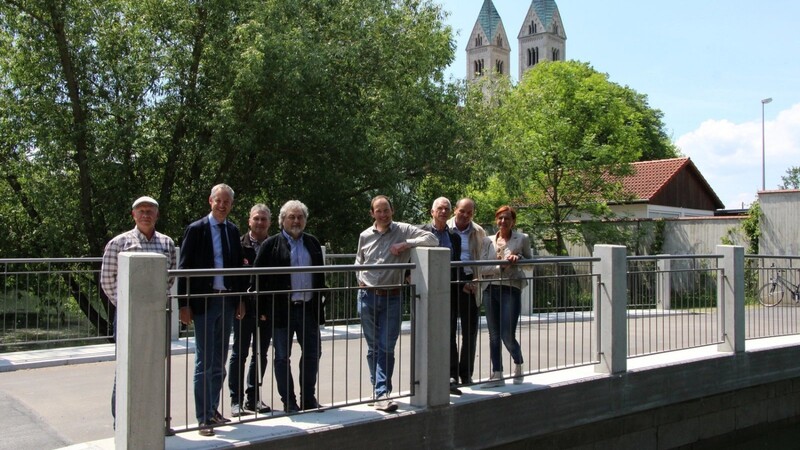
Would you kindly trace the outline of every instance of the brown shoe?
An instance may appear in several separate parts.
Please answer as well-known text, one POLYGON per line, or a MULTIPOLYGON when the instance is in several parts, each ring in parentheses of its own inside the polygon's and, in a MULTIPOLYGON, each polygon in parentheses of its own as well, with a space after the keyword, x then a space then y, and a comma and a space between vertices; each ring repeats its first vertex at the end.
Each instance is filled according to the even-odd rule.
POLYGON ((200 429, 198 431, 199 435, 202 436, 206 437, 210 437, 215 435, 215 433, 213 429, 213 425, 209 423, 200 423, 199 425, 200 429))
POLYGON ((210 425, 211 424, 216 425, 223 425, 227 423, 231 422, 231 419, 226 418, 221 415, 218 411, 215 411, 214 417, 209 420, 210 425))

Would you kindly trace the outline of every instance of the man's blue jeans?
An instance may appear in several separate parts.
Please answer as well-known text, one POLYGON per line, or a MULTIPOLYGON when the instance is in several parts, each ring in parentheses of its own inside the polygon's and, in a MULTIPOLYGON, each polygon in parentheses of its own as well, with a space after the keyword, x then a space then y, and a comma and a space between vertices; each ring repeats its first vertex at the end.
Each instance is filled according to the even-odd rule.
POLYGON ((399 293, 395 295, 377 295, 373 289, 361 289, 358 293, 358 304, 363 333, 368 346, 367 353, 367 361, 370 371, 370 380, 374 387, 375 398, 385 395, 389 395, 392 391, 392 377, 395 361, 394 350, 400 332, 402 307, 402 297, 399 293))
POLYGON ((218 409, 221 391, 225 374, 225 367, 231 330, 236 304, 233 297, 206 297, 206 311, 192 316, 195 330, 195 357, 194 390, 196 417, 199 423, 208 423, 218 409))
POLYGON ((515 287, 490 284, 484 292, 484 303, 489 334, 490 359, 493 371, 503 371, 503 364, 501 352, 501 342, 505 345, 515 364, 523 364, 523 358, 520 345, 515 336, 521 310, 521 290, 515 287))
POLYGON ((297 405, 294 381, 291 371, 291 348, 294 334, 296 335, 301 351, 299 379, 301 392, 301 402, 300 407, 304 409, 317 408, 317 402, 315 394, 319 362, 321 355, 321 342, 318 319, 309 306, 305 304, 289 306, 288 328, 275 328, 273 337, 275 350, 274 368, 278 391, 285 406, 288 407, 297 405))

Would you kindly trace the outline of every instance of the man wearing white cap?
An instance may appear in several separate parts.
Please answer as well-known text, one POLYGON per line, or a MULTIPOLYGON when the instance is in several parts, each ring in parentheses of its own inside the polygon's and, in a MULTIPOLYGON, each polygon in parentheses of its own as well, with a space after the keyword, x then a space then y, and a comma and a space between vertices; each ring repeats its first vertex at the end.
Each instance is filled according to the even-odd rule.
MULTIPOLYGON (((131 214, 136 226, 131 230, 118 235, 108 242, 104 251, 100 276, 100 284, 110 303, 116 308, 117 302, 117 287, 118 255, 122 252, 153 252, 165 255, 168 260, 168 270, 176 269, 176 252, 173 239, 155 230, 155 225, 158 218, 158 204, 156 200, 147 196, 142 196, 133 202, 131 214)), ((111 399, 112 415, 115 419, 115 399, 116 377, 111 399)), ((115 308, 109 308, 109 311, 114 311, 114 332, 116 336, 116 319, 115 308)), ((165 306, 167 299, 167 293, 165 292, 165 306)), ((173 280, 171 278, 167 283, 172 284, 173 280)))

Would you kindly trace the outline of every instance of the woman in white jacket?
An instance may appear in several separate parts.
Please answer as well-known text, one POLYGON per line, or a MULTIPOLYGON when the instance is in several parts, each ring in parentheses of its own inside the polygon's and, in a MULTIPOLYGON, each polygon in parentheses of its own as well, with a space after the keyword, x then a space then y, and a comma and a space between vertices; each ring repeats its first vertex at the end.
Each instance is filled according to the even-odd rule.
POLYGON ((501 341, 510 354, 515 366, 513 374, 515 384, 521 383, 523 375, 523 358, 520 345, 515 336, 521 310, 521 290, 526 282, 524 272, 516 263, 520 259, 532 259, 530 240, 527 235, 513 231, 516 221, 516 211, 511 206, 502 206, 495 213, 496 224, 499 230, 494 236, 490 236, 491 244, 487 248, 484 259, 495 259, 507 261, 511 264, 494 265, 494 270, 484 272, 483 277, 490 280, 484 291, 483 298, 489 334, 489 343, 492 372, 489 381, 484 387, 496 387, 504 384, 503 373, 503 362, 501 347, 501 341))

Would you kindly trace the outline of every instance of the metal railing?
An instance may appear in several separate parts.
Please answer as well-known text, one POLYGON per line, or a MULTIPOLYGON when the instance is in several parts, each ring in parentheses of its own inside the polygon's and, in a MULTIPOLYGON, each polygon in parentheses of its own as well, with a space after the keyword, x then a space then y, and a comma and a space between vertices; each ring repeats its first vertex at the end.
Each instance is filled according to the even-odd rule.
POLYGON ((782 336, 800 333, 800 256, 776 256, 746 255, 745 260, 745 332, 748 339, 782 336))
MULTIPOLYGON (((256 277, 260 275, 271 275, 304 272, 325 272, 327 286, 323 289, 305 290, 325 297, 326 324, 320 328, 319 368, 315 385, 315 395, 320 407, 302 410, 300 366, 303 354, 296 338, 292 342, 288 368, 293 374, 295 391, 301 411, 287 411, 279 392, 275 369, 274 338, 276 331, 271 320, 261 323, 269 327, 273 342, 265 344, 270 346, 263 378, 257 381, 253 400, 263 402, 272 410, 266 413, 252 413, 232 418, 239 423, 284 416, 288 413, 305 413, 331 407, 340 407, 373 402, 373 392, 371 375, 367 361, 368 346, 365 341, 357 305, 358 284, 354 282, 356 270, 365 270, 374 266, 330 265, 319 267, 180 270, 169 271, 170 276, 190 278, 215 275, 256 277)), ((193 388, 195 354, 193 350, 193 325, 184 334, 186 351, 168 359, 168 390, 166 428, 168 433, 197 430, 193 388)), ((376 288, 401 291, 402 327, 394 353, 394 369, 391 398, 407 397, 414 394, 414 348, 415 312, 417 295, 414 285, 401 284, 376 288)), ((261 290, 256 281, 247 292, 230 293, 255 300, 249 303, 257 308, 263 302, 290 292, 261 290)), ((231 404, 235 402, 229 389, 230 377, 223 384, 218 411, 226 417, 230 417, 231 404)), ((385 270, 404 272, 415 267, 411 264, 384 264, 376 267, 385 270)), ((255 314, 270 316, 273 311, 258 309, 255 314)), ((178 296, 186 300, 204 296, 196 295, 178 296)), ((244 381, 248 379, 249 363, 245 368, 244 381)), ((226 356, 225 365, 228 371, 229 360, 226 356)), ((227 349, 218 349, 223 355, 227 349)))
POLYGON ((716 344, 722 341, 720 312, 717 299, 721 270, 717 265, 718 255, 661 255, 657 256, 628 256, 628 356, 632 357, 716 344))
MULTIPOLYGON (((77 258, 0 258, 0 347, 0 353, 108 343, 113 342, 113 326, 114 306, 109 303, 99 286, 99 276, 102 258, 96 257, 77 258)), ((329 286, 347 287, 357 286, 352 272, 332 273, 326 274, 329 286)), ((351 254, 326 254, 326 264, 351 264, 356 256, 351 254)), ((352 315, 354 311, 330 309, 332 323, 352 315)), ((336 304, 344 306, 354 304, 354 299, 336 299, 336 304)), ((330 294, 337 297, 351 291, 345 291, 330 294)))
MULTIPOLYGON (((800 257, 743 257, 742 247, 717 246, 720 255, 696 255, 625 257, 624 247, 603 245, 594 258, 540 258, 516 262, 526 274, 513 281, 521 286, 521 309, 515 335, 523 354, 525 375, 584 365, 595 365, 598 371, 609 373, 626 370, 625 358, 718 344, 718 351, 745 351, 742 329, 747 324, 747 338, 796 334, 796 289, 800 275, 796 266, 800 257)), ((322 328, 321 357, 315 389, 318 401, 325 407, 339 407, 371 402, 372 388, 361 321, 357 313, 357 284, 354 273, 370 267, 334 264, 310 268, 172 270, 168 276, 189 278, 219 274, 252 278, 256 274, 301 272, 325 272, 326 287, 313 291, 326 296, 326 326, 322 328)), ((404 328, 397 345, 393 397, 411 397, 411 402, 429 401, 415 397, 417 382, 426 387, 421 392, 439 383, 447 363, 443 335, 428 341, 424 337, 446 319, 440 301, 446 301, 441 288, 451 267, 441 263, 442 250, 428 249, 418 251, 438 258, 438 265, 420 257, 420 265, 380 265, 380 269, 415 272, 422 297, 437 301, 418 301, 417 287, 400 283, 384 288, 404 290, 403 311, 404 328), (421 371, 423 367, 435 368, 435 377, 421 371), (417 307, 425 317, 417 321, 417 307)), ((193 379, 194 361, 193 326, 181 333, 184 350, 179 355, 168 349, 168 413, 165 418, 168 433, 195 430, 193 379)), ((285 415, 274 374, 274 347, 258 390, 258 399, 270 406, 271 412, 235 418, 242 422, 285 415)), ((474 380, 477 384, 487 379, 490 372, 488 326, 481 304, 474 380)), ((140 297, 124 302, 128 314, 146 299, 156 298, 145 282, 137 282, 129 295, 140 297)), ((7 286, 24 286, 27 292, 60 292, 35 289, 35 283, 21 284, 24 269, 6 269, 4 281, 7 286)), ((30 276, 51 272, 67 286, 81 286, 62 270, 37 267, 30 276)), ((481 295, 489 282, 505 283, 502 270, 476 280, 481 295)), ((222 389, 219 411, 230 417, 228 383, 222 389)), ((507 262, 482 261, 451 264, 456 270, 466 266, 498 266, 507 262)), ((247 298, 258 294, 270 296, 280 292, 260 291, 257 285, 252 291, 235 293, 247 298)), ((291 369, 297 378, 297 361, 302 354, 295 341, 291 369)), ((501 350, 508 365, 504 373, 508 378, 513 364, 507 350, 501 350)), ((457 278, 449 282, 456 288, 476 281, 457 278)), ((167 323, 174 323, 174 311, 166 308, 167 323)), ((97 277, 97 268, 82 275, 89 280, 97 277)), ((139 347, 128 347, 124 351, 136 353, 139 347)), ((132 271, 125 276, 133 278, 140 272, 132 271)), ((35 261, 20 261, 32 268, 35 261)), ((353 261, 349 255, 339 261, 353 261)), ((167 343, 172 334, 166 329, 167 343)))
MULTIPOLYGON (((523 356, 523 371, 525 375, 597 363, 598 340, 594 317, 593 295, 598 285, 598 276, 592 274, 591 265, 597 258, 537 258, 516 261, 526 276, 515 281, 523 285, 520 293, 521 309, 515 335, 523 356)), ((464 286, 471 284, 475 290, 475 295, 470 301, 476 298, 480 303, 477 308, 476 354, 473 373, 469 375, 472 381, 478 383, 486 380, 491 373, 489 325, 487 320, 486 305, 487 288, 490 283, 504 284, 509 282, 501 275, 483 276, 478 282, 472 278, 451 280, 451 295, 463 295, 464 286)), ((451 296, 451 318, 457 316, 462 318, 456 325, 458 355, 462 355, 472 333, 461 328, 471 326, 468 315, 463 315, 461 308, 468 307, 462 302, 453 302, 451 296)), ((453 262, 451 266, 457 269, 469 267, 479 270, 498 265, 498 261, 482 261, 478 262, 453 262)), ((507 348, 502 346, 504 374, 509 377, 515 364, 507 348)))
POLYGON ((107 319, 113 316, 113 307, 100 292, 98 281, 101 258, 0 258, 0 313, 2 317, 0 332, 0 353, 35 349, 107 343, 113 334, 112 323, 107 319))

